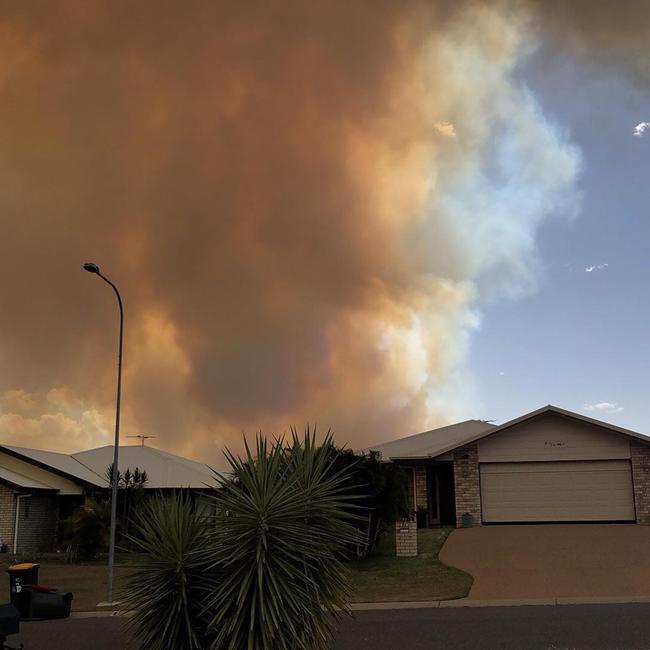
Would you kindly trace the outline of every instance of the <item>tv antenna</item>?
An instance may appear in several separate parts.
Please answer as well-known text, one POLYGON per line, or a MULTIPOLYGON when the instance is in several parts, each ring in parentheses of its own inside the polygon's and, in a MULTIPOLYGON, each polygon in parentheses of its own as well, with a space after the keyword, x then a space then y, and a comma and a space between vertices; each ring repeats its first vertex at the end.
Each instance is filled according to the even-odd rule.
POLYGON ((156 438, 156 436, 138 434, 140 435, 131 435, 126 437, 131 438, 137 438, 141 440, 141 446, 144 447, 145 445, 145 440, 153 438, 156 438))

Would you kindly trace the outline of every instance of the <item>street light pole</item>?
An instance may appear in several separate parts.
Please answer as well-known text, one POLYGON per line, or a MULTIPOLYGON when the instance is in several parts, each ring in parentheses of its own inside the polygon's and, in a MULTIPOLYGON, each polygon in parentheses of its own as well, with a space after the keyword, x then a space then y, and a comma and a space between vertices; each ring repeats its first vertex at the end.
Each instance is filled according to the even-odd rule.
POLYGON ((119 467, 119 442, 120 420, 121 390, 123 339, 123 305, 119 291, 113 282, 101 274, 99 267, 93 263, 85 263, 83 266, 84 270, 97 275, 113 289, 116 295, 118 303, 120 320, 119 327, 118 366, 117 380, 116 403, 115 433, 112 484, 110 532, 109 545, 108 579, 107 592, 107 604, 113 604, 113 586, 116 528, 118 487, 119 467))

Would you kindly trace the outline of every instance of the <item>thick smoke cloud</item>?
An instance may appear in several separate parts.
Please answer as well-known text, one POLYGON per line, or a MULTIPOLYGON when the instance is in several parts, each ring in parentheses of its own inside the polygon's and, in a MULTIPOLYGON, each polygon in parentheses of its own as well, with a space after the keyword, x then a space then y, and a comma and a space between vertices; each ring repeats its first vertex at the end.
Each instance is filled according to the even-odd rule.
POLYGON ((536 7, 538 20, 546 31, 546 36, 549 40, 553 39, 558 48, 566 50, 598 65, 614 66, 635 81, 647 85, 650 81, 650 55, 647 45, 650 34, 650 4, 645 0, 630 0, 626 2, 614 4, 605 0, 594 1, 588 0, 539 0, 536 7))
POLYGON ((474 397, 465 362, 467 339, 480 320, 476 310, 481 298, 528 292, 536 283, 535 232, 545 218, 574 210, 579 154, 561 131, 546 121, 531 94, 515 78, 515 71, 540 34, 538 10, 528 5, 412 2, 333 3, 111 2, 3 3, 0 21, 0 142, 2 253, 0 260, 0 432, 4 442, 67 450, 110 442, 117 309, 109 289, 79 269, 82 261, 95 260, 122 289, 126 310, 124 418, 126 432, 154 434, 162 447, 214 460, 222 444, 239 444, 241 432, 277 431, 309 421, 334 429, 339 441, 357 446, 467 415, 474 397))

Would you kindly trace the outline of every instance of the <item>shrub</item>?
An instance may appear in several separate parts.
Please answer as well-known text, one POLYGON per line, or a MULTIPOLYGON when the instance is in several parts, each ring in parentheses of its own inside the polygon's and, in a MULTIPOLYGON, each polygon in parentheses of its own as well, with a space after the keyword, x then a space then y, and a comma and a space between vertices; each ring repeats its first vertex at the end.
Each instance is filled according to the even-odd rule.
POLYGON ((139 612, 131 619, 142 647, 157 649, 192 650, 203 647, 232 650, 318 650, 329 646, 332 621, 348 609, 349 586, 341 556, 346 546, 355 540, 353 496, 349 495, 349 469, 335 470, 329 434, 321 447, 316 444, 314 433, 307 430, 302 440, 293 432, 289 445, 280 440, 269 443, 259 435, 254 453, 247 445, 243 460, 227 453, 232 476, 217 477, 216 515, 209 518, 199 516, 188 502, 157 500, 155 511, 141 513, 137 523, 141 550, 147 554, 130 580, 124 600, 139 612))
POLYGON ((130 538, 136 552, 133 571, 121 596, 125 607, 135 612, 129 622, 139 646, 151 650, 176 649, 196 650, 206 647, 208 618, 203 603, 207 595, 215 589, 214 570, 206 563, 206 554, 211 542, 205 519, 198 514, 186 496, 174 495, 170 497, 156 497, 149 500, 138 510, 134 523, 140 535, 130 538))
POLYGON ((357 454, 350 450, 338 449, 332 446, 330 453, 333 459, 332 471, 348 470, 347 488, 350 492, 359 496, 358 505, 362 508, 363 514, 355 523, 358 533, 354 551, 357 556, 364 556, 373 552, 380 537, 392 528, 396 519, 410 515, 408 476, 405 471, 392 463, 383 463, 377 452, 357 454))
POLYGON ((292 443, 287 447, 277 441, 269 447, 265 438, 258 437, 255 456, 247 446, 244 461, 228 455, 235 480, 220 479, 217 498, 216 541, 211 554, 212 560, 224 570, 221 583, 209 601, 217 648, 296 649, 314 650, 328 647, 331 621, 347 608, 349 589, 340 555, 345 545, 355 539, 355 529, 349 524, 352 517, 350 499, 345 487, 348 476, 347 470, 332 473, 331 439, 328 434, 322 446, 316 446, 314 436, 308 429, 302 441, 292 431, 292 443))
POLYGON ((106 501, 89 500, 85 505, 77 509, 66 521, 64 526, 63 541, 66 546, 77 550, 71 553, 80 558, 85 559, 94 557, 98 554, 107 551, 109 542, 110 520, 111 511, 110 502, 106 501))

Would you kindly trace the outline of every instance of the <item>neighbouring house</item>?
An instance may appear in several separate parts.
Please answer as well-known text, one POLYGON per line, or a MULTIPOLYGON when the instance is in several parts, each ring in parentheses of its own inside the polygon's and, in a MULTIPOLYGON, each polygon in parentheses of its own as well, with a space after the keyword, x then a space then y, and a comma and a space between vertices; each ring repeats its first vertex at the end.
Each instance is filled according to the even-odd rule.
MULTIPOLYGON (((110 491, 105 472, 113 461, 113 446, 106 446, 72 454, 68 454, 4 445, 0 445, 0 541, 11 552, 31 552, 50 551, 55 547, 59 520, 66 517, 86 499, 110 491)), ((120 446, 119 467, 121 471, 138 468, 147 472, 146 491, 164 492, 181 489, 189 491, 199 505, 208 501, 206 496, 214 482, 214 472, 204 464, 151 447, 137 446, 120 446)))
POLYGON ((650 438, 639 433, 549 405, 497 426, 481 420, 470 420, 370 447, 380 453, 383 460, 395 463, 407 469, 411 483, 411 502, 421 527, 444 525, 470 525, 513 523, 570 522, 633 522, 650 525, 650 438))

